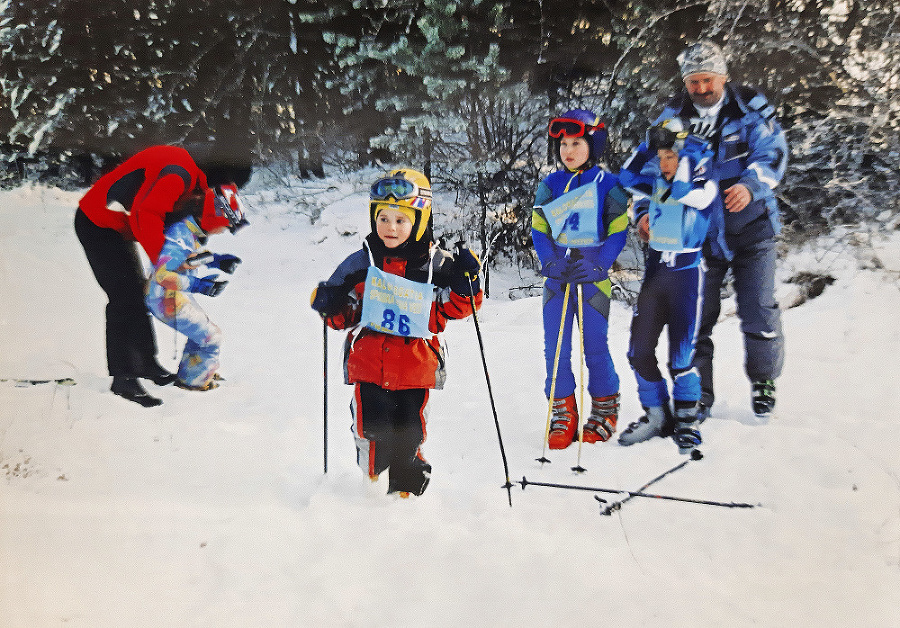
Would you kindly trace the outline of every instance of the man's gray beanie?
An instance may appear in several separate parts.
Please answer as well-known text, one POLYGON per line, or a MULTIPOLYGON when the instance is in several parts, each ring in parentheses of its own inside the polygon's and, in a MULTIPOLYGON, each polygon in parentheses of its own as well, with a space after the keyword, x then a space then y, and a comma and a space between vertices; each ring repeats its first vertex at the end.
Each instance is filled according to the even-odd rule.
POLYGON ((700 73, 712 73, 722 75, 728 74, 724 53, 718 45, 708 40, 701 40, 685 49, 677 58, 680 68, 682 78, 686 78, 690 75, 700 73))

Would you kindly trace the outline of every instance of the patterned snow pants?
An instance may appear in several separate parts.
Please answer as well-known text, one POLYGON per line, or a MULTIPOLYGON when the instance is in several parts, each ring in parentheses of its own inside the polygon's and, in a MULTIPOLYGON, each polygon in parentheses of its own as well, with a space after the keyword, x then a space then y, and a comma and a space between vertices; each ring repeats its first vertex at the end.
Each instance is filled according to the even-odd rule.
POLYGON ((174 290, 166 290, 162 298, 147 297, 147 308, 161 321, 187 337, 182 357, 177 374, 181 382, 192 387, 203 387, 213 378, 219 367, 219 358, 222 335, 219 327, 212 323, 207 315, 199 306, 190 294, 174 290))

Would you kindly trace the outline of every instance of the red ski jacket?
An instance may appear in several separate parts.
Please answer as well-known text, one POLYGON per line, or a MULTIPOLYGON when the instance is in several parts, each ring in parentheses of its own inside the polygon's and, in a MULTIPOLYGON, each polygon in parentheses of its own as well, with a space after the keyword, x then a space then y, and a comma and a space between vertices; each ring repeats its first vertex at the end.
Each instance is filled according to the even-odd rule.
MULTIPOLYGON (((185 149, 173 146, 154 146, 141 151, 98 180, 81 199, 79 207, 93 223, 100 227, 113 229, 129 240, 136 240, 141 244, 151 261, 155 264, 163 244, 166 215, 176 210, 179 202, 184 201, 195 191, 205 193, 208 189, 206 177, 185 149)), ((212 196, 207 193, 205 202, 212 202, 212 196)))
MULTIPOLYGON (((469 296, 458 295, 448 287, 448 274, 454 257, 448 252, 438 249, 431 260, 435 293, 430 315, 429 330, 435 334, 429 338, 412 338, 382 333, 366 328, 350 331, 344 349, 346 383, 369 382, 389 390, 442 388, 445 380, 445 355, 437 334, 444 330, 448 320, 465 318, 473 313, 469 296)), ((326 318, 327 324, 334 329, 351 329, 360 321, 362 296, 365 288, 365 272, 370 263, 369 254, 363 249, 347 258, 338 268, 327 283, 331 285, 349 285, 349 303, 339 315, 326 318)), ((408 260, 396 257, 384 257, 381 270, 406 278, 408 260)), ((473 299, 477 310, 481 305, 483 293, 480 289, 473 299)))

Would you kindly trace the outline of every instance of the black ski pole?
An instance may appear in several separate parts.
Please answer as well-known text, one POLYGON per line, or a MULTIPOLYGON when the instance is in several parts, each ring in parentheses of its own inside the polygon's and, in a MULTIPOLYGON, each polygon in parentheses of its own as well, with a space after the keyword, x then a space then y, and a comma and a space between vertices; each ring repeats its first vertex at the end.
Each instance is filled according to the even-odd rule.
MULTIPOLYGON (((520 483, 523 489, 528 485, 556 488, 615 494, 626 494, 633 497, 641 497, 698 504, 731 508, 755 508, 754 504, 735 502, 725 502, 687 498, 631 491, 562 484, 538 482, 529 481, 524 477, 520 483)), ((595 496, 598 501, 604 502, 606 501, 595 496)))
POLYGON ((510 480, 507 460, 503 444, 500 427, 492 390, 485 354, 483 341, 478 320, 474 298, 474 289, 471 274, 467 272, 465 274, 468 279, 470 289, 469 292, 469 299, 476 331, 484 373, 485 375, 491 408, 498 438, 499 445, 505 473, 506 483, 502 486, 508 490, 508 499, 510 507, 512 506, 511 499, 511 489, 513 485, 510 480))
MULTIPOLYGON (((644 491, 649 487, 662 479, 687 465, 692 460, 699 460, 703 457, 699 449, 695 449, 692 453, 691 457, 685 460, 651 480, 636 490, 639 494, 644 491)), ((609 516, 615 511, 620 509, 624 503, 634 498, 633 494, 628 496, 621 500, 613 503, 607 506, 601 506, 601 514, 609 516)), ((605 500, 600 503, 606 503, 605 500)))
POLYGON ((323 430, 324 434, 323 451, 323 458, 324 474, 328 472, 328 369, 328 324, 323 319, 323 430))

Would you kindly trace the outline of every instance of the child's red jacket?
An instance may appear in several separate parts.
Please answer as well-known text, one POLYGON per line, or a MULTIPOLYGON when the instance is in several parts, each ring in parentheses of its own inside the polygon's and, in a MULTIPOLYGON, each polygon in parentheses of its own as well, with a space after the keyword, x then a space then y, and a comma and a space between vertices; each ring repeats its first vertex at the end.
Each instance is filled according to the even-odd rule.
MULTIPOLYGON (((388 253, 380 260, 375 260, 381 270, 424 283, 423 275, 427 275, 428 263, 432 265, 432 282, 435 286, 433 302, 430 315, 429 330, 435 334, 429 338, 413 338, 387 334, 366 328, 352 329, 359 323, 366 273, 371 263, 369 251, 364 248, 350 256, 341 263, 326 284, 331 286, 344 285, 348 290, 348 303, 337 315, 326 318, 327 324, 334 329, 351 329, 345 343, 345 383, 369 382, 388 390, 442 388, 445 380, 445 354, 437 334, 444 330, 449 319, 461 319, 473 314, 470 298, 453 292, 449 287, 449 275, 454 259, 450 253, 436 248, 433 255, 416 268, 416 264, 402 257, 391 257, 388 253)), ((476 310, 481 306, 483 294, 480 289, 474 296, 476 310)))

